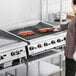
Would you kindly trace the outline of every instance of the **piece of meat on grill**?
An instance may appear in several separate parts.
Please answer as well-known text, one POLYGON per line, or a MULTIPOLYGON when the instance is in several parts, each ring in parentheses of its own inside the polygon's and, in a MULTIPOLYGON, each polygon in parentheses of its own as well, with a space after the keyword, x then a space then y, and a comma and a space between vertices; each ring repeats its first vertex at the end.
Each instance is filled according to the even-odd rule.
POLYGON ((18 32, 18 35, 23 36, 29 36, 35 34, 35 32, 31 30, 32 31, 24 31, 18 32))
POLYGON ((52 31, 55 29, 53 28, 41 28, 43 29, 38 29, 38 32, 43 33, 47 32, 52 31))

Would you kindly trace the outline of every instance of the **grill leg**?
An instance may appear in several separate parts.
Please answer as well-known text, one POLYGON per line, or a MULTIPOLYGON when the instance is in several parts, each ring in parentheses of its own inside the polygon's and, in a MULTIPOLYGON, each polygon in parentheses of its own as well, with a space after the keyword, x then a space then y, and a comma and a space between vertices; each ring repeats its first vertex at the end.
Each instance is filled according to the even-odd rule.
POLYGON ((38 61, 38 76, 40 76, 40 61, 38 61))
POLYGON ((6 76, 16 76, 10 73, 6 72, 5 75, 6 76))
POLYGON ((5 76, 9 76, 8 75, 6 71, 5 76))
MULTIPOLYGON (((62 59, 62 55, 60 55, 60 69, 62 69, 62 59)), ((60 72, 60 76, 62 76, 62 70, 60 72)))
POLYGON ((15 76, 17 76, 17 69, 15 69, 15 76))
POLYGON ((26 64, 26 76, 28 76, 29 68, 28 61, 26 64))
POLYGON ((5 76, 17 76, 17 69, 15 69, 15 75, 8 72, 5 72, 5 76))

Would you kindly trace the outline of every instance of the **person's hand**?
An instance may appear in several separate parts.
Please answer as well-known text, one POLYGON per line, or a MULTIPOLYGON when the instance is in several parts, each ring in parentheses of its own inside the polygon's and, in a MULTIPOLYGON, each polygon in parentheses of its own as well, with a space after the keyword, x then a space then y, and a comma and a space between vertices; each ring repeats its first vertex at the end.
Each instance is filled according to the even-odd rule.
POLYGON ((76 50, 73 55, 73 58, 76 62, 76 50))
POLYGON ((60 29, 60 25, 56 25, 58 26, 54 26, 54 31, 60 31, 61 27, 60 29))

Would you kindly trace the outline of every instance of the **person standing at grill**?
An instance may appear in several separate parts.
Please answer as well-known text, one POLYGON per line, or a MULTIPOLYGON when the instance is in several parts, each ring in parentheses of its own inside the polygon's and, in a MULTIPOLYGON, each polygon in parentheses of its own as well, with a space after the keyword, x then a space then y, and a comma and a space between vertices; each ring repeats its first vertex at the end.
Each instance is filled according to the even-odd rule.
POLYGON ((75 76, 76 70, 76 0, 72 0, 72 8, 74 12, 75 16, 72 20, 72 21, 66 24, 59 25, 54 27, 56 31, 57 30, 67 30, 66 42, 65 51, 65 59, 66 57, 65 62, 65 68, 66 68, 65 72, 65 76, 75 76))

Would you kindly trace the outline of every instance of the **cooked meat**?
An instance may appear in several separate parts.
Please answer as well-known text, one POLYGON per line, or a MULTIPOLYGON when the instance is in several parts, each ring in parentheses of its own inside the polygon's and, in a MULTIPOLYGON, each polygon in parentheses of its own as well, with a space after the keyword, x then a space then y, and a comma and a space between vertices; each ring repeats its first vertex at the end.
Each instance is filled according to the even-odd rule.
POLYGON ((27 36, 32 35, 36 32, 32 31, 22 31, 17 34, 21 36, 27 36))
POLYGON ((43 29, 38 29, 38 32, 42 33, 45 32, 53 31, 55 29, 53 28, 41 28, 43 29))

